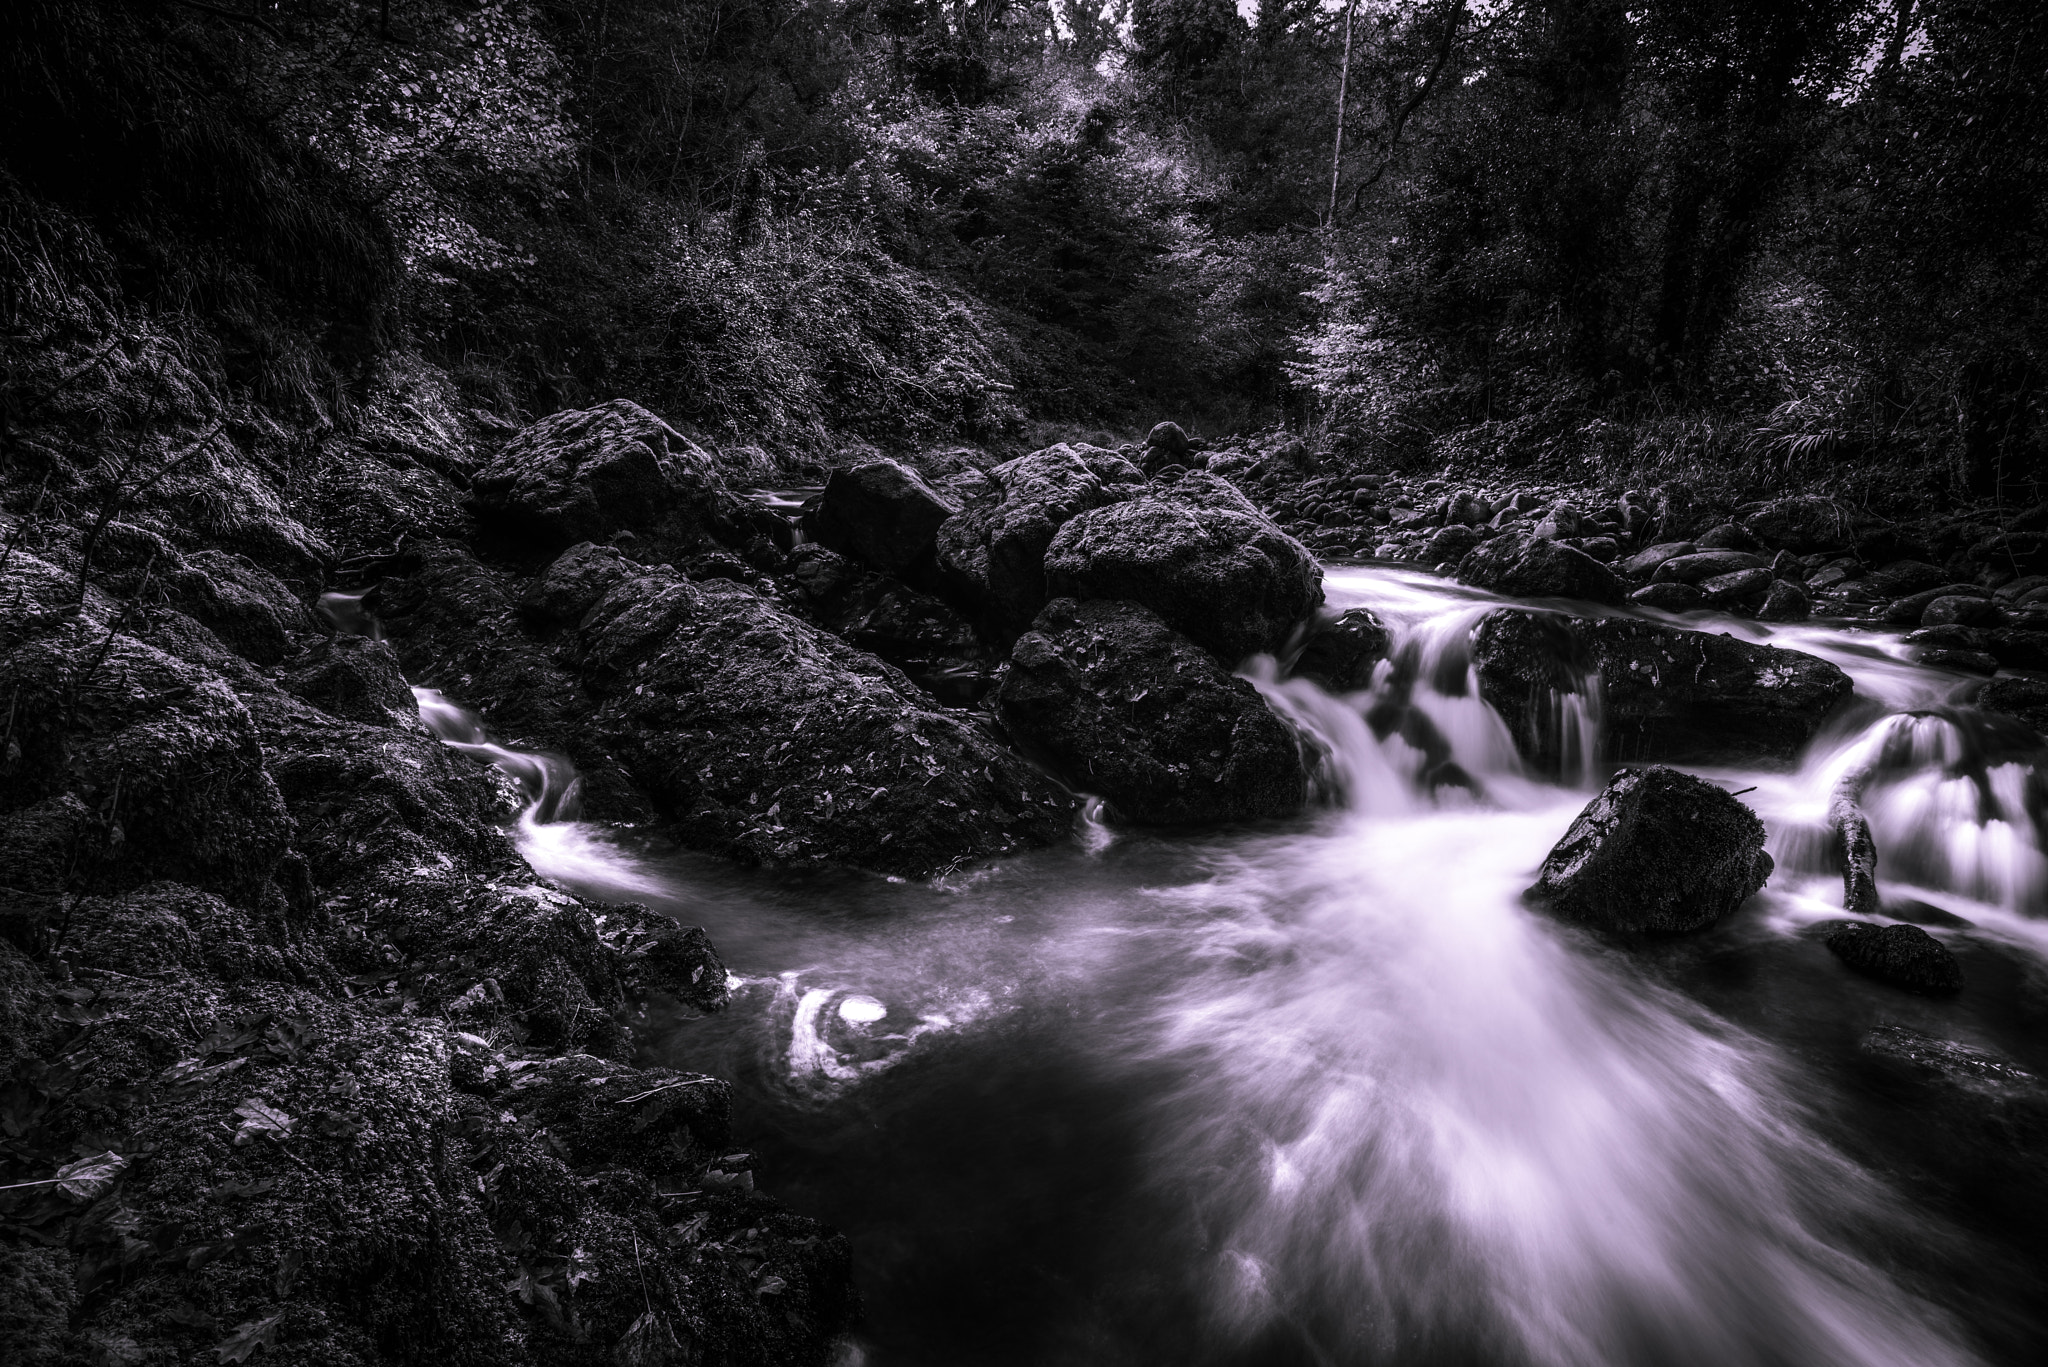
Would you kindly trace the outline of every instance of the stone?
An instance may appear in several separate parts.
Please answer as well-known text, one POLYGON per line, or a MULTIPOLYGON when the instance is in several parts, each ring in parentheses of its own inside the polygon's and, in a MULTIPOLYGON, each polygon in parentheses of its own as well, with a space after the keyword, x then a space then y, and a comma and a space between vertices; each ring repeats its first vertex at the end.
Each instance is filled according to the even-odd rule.
POLYGON ((1445 526, 1430 536, 1424 547, 1422 557, 1425 563, 1432 565, 1448 563, 1456 565, 1482 541, 1480 535, 1472 526, 1461 523, 1454 523, 1445 526))
POLYGON ((1502 715, 1523 751, 1541 763, 1546 742, 1537 723, 1558 691, 1576 691, 1585 673, 1601 675, 1603 757, 1616 762, 1785 764, 1795 760, 1829 715, 1854 692, 1849 678, 1833 664, 1802 653, 1633 618, 1578 619, 1505 608, 1482 619, 1475 633, 1473 658, 1484 699, 1502 715))
POLYGON ((878 460, 833 472, 827 481, 819 505, 811 521, 811 532, 821 544, 888 574, 903 578, 931 563, 939 527, 959 510, 959 505, 927 484, 917 473, 893 460, 878 460))
POLYGON ((279 667, 278 678, 281 688, 337 717, 378 726, 418 727, 418 707, 395 654, 387 643, 366 637, 340 635, 329 638, 279 667))
POLYGON ((1890 603, 1880 615, 1880 620, 1893 625, 1921 626, 1928 606, 1941 597, 1980 597, 1989 600, 1989 592, 1976 585, 1959 583, 1943 585, 1915 593, 1890 603))
POLYGON ((1543 863, 1537 882, 1524 895, 1530 902, 1562 920, 1608 933, 1681 933, 1701 929, 1723 919, 1764 886, 1774 866, 1764 849, 1765 827, 1750 809, 1716 785, 1673 769, 1654 767, 1621 773, 1585 807, 1543 863))
POLYGON ((2048 630, 2018 626, 1981 629, 1983 640, 1982 648, 1994 656, 2002 667, 2035 671, 2048 671, 2048 630))
POLYGON ((1142 606, 1128 602, 1055 599, 1017 643, 995 696, 998 714, 1011 735, 1080 790, 1103 796, 1119 819, 1137 825, 1201 824, 1286 817, 1299 811, 1307 800, 1307 770, 1296 738, 1247 681, 1229 675, 1209 656, 1142 606))
POLYGON ((1466 583, 1509 597, 1572 599, 1606 605, 1619 605, 1623 599, 1622 584, 1611 569, 1583 553, 1537 535, 1507 531, 1473 549, 1458 566, 1458 577, 1466 583))
POLYGON ((1944 595, 1931 600, 1920 615, 1921 626, 1936 626, 1952 624, 1987 627, 2003 625, 2007 616, 1998 606, 1987 598, 1970 595, 1944 595))
POLYGON ((1775 581, 1769 568, 1740 570, 1708 578, 1697 585, 1712 606, 1730 608, 1759 601, 1769 592, 1775 581))
POLYGON ((1145 476, 1137 467, 1114 452, 1080 445, 1058 445, 1008 462, 988 472, 996 490, 969 501, 939 528, 935 550, 942 595, 964 611, 990 639, 1005 644, 1025 630, 1047 599, 1044 556, 1056 533, 1079 513, 1134 497, 1146 488, 1145 476))
POLYGON ((1983 711, 2014 718, 2044 735, 2048 735, 2048 681, 2020 676, 2004 676, 1989 680, 1977 696, 1974 704, 1983 711))
POLYGON ((1129 601, 1144 606, 1230 667, 1253 653, 1276 653, 1322 600, 1322 570, 1306 547, 1279 530, 1226 481, 1193 472, 1171 486, 1078 514, 1051 540, 1043 560, 1048 592, 1064 597, 1129 601))
POLYGON ((1189 440, 1185 432, 1176 422, 1163 421, 1156 424, 1148 433, 1144 444, 1148 451, 1168 462, 1182 461, 1189 453, 1189 440))
POLYGON ((556 558, 526 592, 520 603, 521 614, 529 623, 545 629, 575 623, 616 583, 639 572, 639 566, 616 547, 585 542, 572 547, 556 558))
POLYGON ((1353 608, 1315 625, 1291 668, 1294 675, 1312 680, 1331 693, 1356 692, 1370 687, 1377 663, 1389 657, 1392 637, 1385 625, 1367 608, 1353 608))
POLYGON ((649 533, 677 513, 708 517, 724 484, 711 458, 658 417, 628 400, 614 400, 594 408, 557 413, 526 428, 510 439, 474 476, 472 488, 479 514, 511 537, 544 551, 557 551, 576 542, 603 540, 620 529, 649 533))
POLYGON ((1894 924, 1881 927, 1866 921, 1842 920, 1827 923, 1821 937, 1828 950, 1855 971, 1909 991, 1929 996, 1958 992, 1963 985, 1962 969, 1952 953, 1937 939, 1916 925, 1894 924))
POLYGON ((1780 578, 1771 584, 1756 614, 1759 620, 1774 622, 1801 622, 1810 619, 1812 608, 1811 597, 1804 586, 1794 579, 1780 578))
POLYGON ((866 570, 820 545, 799 546, 790 558, 792 576, 814 621, 858 649, 868 651, 898 668, 927 693, 949 706, 972 706, 992 685, 996 659, 965 618, 943 601, 882 574, 866 570))
POLYGON ((1666 559, 1655 568, 1652 577, 1654 582, 1676 582, 1698 585, 1709 579, 1748 570, 1768 569, 1768 562, 1756 555, 1740 550, 1709 550, 1666 559))
POLYGON ((1649 583, 1629 594, 1629 604, 1671 612, 1683 612, 1704 608, 1707 603, 1707 595, 1697 586, 1673 582, 1649 583))
POLYGON ((1854 540, 1854 518, 1850 509, 1836 500, 1820 495, 1797 495, 1774 500, 1745 509, 1743 524, 1766 548, 1790 551, 1801 554, 1847 546, 1854 540))
POLYGON ((1920 593, 1937 588, 1945 582, 1946 574, 1939 567, 1917 560, 1895 560, 1865 576, 1865 583, 1881 596, 1887 598, 1898 598, 1920 593))
POLYGON ((1708 530, 1696 539, 1701 550, 1730 550, 1757 553, 1765 549, 1762 542, 1739 524, 1723 523, 1708 530))

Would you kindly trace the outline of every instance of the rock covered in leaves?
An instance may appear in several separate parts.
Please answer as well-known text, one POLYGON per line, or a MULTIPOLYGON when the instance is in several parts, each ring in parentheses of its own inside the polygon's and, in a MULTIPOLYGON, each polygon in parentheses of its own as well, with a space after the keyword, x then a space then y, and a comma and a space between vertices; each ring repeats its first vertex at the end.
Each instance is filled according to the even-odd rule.
POLYGON ((1907 924, 1876 925, 1865 921, 1843 920, 1829 923, 1820 937, 1829 951, 1859 973, 1917 993, 1932 995, 1952 993, 1960 990, 1964 982, 1960 965, 1946 946, 1918 926, 1907 924))
POLYGON ((924 702, 900 672, 791 616, 744 587, 724 581, 693 582, 667 569, 644 569, 610 588, 577 629, 576 662, 596 705, 588 727, 693 843, 763 863, 837 862, 897 874, 926 874, 953 862, 1049 843, 1066 832, 1073 803, 1060 789, 969 722, 924 702))
POLYGON ((1080 789, 1106 798, 1121 819, 1140 825, 1187 824, 1283 817, 1300 810, 1307 798, 1307 773, 1295 738, 1250 684, 1223 671, 1209 656, 1141 605, 1115 601, 1058 599, 1047 605, 1029 632, 1019 639, 996 694, 998 711, 1010 733, 1080 789))
POLYGON ((1834 664, 1802 653, 1630 618, 1578 619, 1506 608, 1483 619, 1474 636, 1474 659, 1484 700, 1500 712, 1526 752, 1541 741, 1533 723, 1550 693, 1582 691, 1585 675, 1599 674, 1604 756, 1614 761, 1687 763, 1788 762, 1798 755, 1830 714, 1854 692, 1850 679, 1834 664))
POLYGON ((1483 543, 1464 557, 1458 567, 1458 577, 1474 586, 1512 597, 1571 599, 1609 605, 1621 603, 1623 596, 1622 584, 1610 568, 1580 551, 1542 536, 1510 530, 1483 543))
POLYGON ((709 456, 655 415, 628 400, 614 400, 594 408, 556 413, 519 432, 474 474, 473 489, 479 513, 509 533, 546 551, 584 540, 600 540, 621 529, 646 533, 676 515, 704 517, 724 484, 709 456))
POLYGON ((1051 594, 1082 599, 1118 599, 1143 605, 1176 630, 1231 666, 1255 652, 1275 652, 1322 600, 1321 570, 1312 553, 1269 521, 1227 481, 1198 471, 1134 497, 1078 514, 1055 535, 1044 556, 1045 582, 1051 594))
POLYGON ((1006 643, 1025 630, 1047 599, 1044 554, 1058 531, 1078 514, 1135 496, 1146 486, 1143 472, 1115 452, 1078 444, 1060 444, 1002 464, 987 473, 994 487, 974 498, 941 526, 936 539, 936 562, 945 594, 963 608, 992 639, 1006 643))
POLYGON ((1759 818, 1737 799, 1712 784, 1674 769, 1654 767, 1621 773, 1586 806, 1548 856, 1526 898, 1560 919, 1610 933, 1675 933, 1700 929, 1726 917, 1765 885, 1774 865, 1763 849, 1765 830, 1759 818))

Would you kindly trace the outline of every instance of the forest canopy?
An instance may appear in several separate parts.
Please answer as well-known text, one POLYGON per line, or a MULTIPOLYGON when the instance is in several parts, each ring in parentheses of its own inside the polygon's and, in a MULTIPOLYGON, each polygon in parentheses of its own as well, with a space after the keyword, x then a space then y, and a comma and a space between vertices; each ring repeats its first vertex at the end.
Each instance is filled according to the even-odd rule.
POLYGON ((401 340, 444 364, 483 400, 529 414, 628 392, 706 430, 795 449, 1019 443, 1046 422, 1127 428, 1167 414, 1215 431, 1286 422, 1356 459, 1597 467, 1714 462, 1766 485, 1879 467, 1983 493, 2041 481, 2047 9, 2005 0, 753 0, 32 0, 15 8, 4 102, 12 184, 99 219, 129 223, 124 271, 169 301, 205 300, 240 319, 261 364, 303 334, 328 358, 401 340))

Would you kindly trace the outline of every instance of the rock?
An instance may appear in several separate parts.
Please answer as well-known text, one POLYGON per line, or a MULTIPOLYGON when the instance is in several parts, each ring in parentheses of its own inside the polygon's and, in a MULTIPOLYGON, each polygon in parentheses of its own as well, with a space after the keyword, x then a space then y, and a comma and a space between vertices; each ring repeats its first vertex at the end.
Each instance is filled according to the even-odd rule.
POLYGON ((1810 596, 1803 585, 1792 579, 1779 578, 1770 587, 1761 606, 1756 610, 1759 620, 1774 622, 1801 622, 1810 619, 1812 605, 1810 596))
POLYGON ((2018 676, 2004 676, 1987 681, 1974 703, 1983 711, 2014 718, 2038 732, 2048 735, 2048 681, 2018 676))
POLYGON ((547 1130, 571 1166, 585 1170, 630 1167, 652 1174, 704 1170, 730 1143, 730 1084, 714 1078, 662 1068, 634 1068, 584 1055, 573 1054, 547 1061, 516 1077, 507 1100, 524 1123, 547 1130))
POLYGON ((679 924, 651 910, 629 905, 609 908, 596 919, 600 939, 616 956, 621 984, 630 997, 643 997, 650 991, 663 992, 705 1013, 720 1011, 729 1003, 732 979, 703 928, 679 924))
POLYGON ((1618 540, 1611 536, 1595 536, 1581 539, 1575 543, 1575 548, 1594 559, 1604 563, 1612 563, 1619 557, 1621 546, 1618 540))
POLYGON ((1917 663, 1958 673, 1988 675, 1995 673, 2000 666, 1996 657, 1987 652, 1930 647, 1916 650, 1913 657, 1917 663))
POLYGON ((1183 429, 1173 421, 1163 421, 1158 423, 1149 431, 1144 444, 1149 454, 1160 459, 1162 463, 1183 462, 1189 451, 1189 440, 1183 429))
POLYGON ((998 485, 995 493, 971 501, 939 528, 935 552, 944 596, 963 609, 992 640, 1006 643, 1025 630, 1047 599, 1044 556, 1056 533, 1078 514, 1133 497, 1145 489, 1145 477, 1135 465, 1112 452, 1079 445, 1059 445, 1010 461, 989 472, 998 485))
POLYGON ((1377 664, 1389 655, 1392 637, 1386 626, 1367 608, 1353 608, 1317 625, 1310 633, 1291 670, 1298 677, 1308 678, 1332 693, 1355 692, 1369 687, 1377 664))
POLYGON ((1631 604, 1671 612, 1682 612, 1703 608, 1707 602, 1707 595, 1699 588, 1692 585, 1672 582, 1646 584, 1630 594, 1627 601, 1631 604))
POLYGON ((1322 600, 1321 569, 1305 547, 1279 530, 1226 482, 1205 474, 1190 474, 1169 488, 1084 512, 1067 522, 1044 554, 1045 583, 1051 593, 1074 598, 1121 600, 1141 604, 1229 666, 1256 652, 1275 652, 1322 600))
POLYGON ((1587 805, 1548 856, 1526 899, 1562 920, 1611 933, 1677 933, 1701 929, 1729 915, 1766 883, 1774 865, 1763 849, 1764 825, 1744 804, 1713 784, 1673 769, 1655 767, 1621 773, 1587 805))
POLYGON ((1915 925, 1897 924, 1880 927, 1866 921, 1844 920, 1829 922, 1822 936, 1824 945, 1847 965, 1858 972, 1913 992, 1934 996, 1959 991, 1963 984, 1961 969, 1953 954, 1935 938, 1915 925))
POLYGON ((1718 550, 1668 558, 1657 566, 1652 576, 1654 582, 1674 582, 1698 585, 1706 580, 1743 571, 1768 568, 1767 562, 1757 555, 1738 550, 1718 550))
POLYGON ((1213 660, 1142 606, 1126 602, 1056 599, 1046 607, 1029 633, 1019 639, 996 695, 998 712, 1009 731, 1081 790, 1102 795, 1122 820, 1141 825, 1192 824, 1285 817, 1300 810, 1307 798, 1307 773, 1296 739, 1249 683, 1225 673, 1213 660))
POLYGON ((2005 613, 1987 598, 1970 595, 1944 595, 1931 600, 1921 614, 1920 621, 1922 626, 1958 625, 1989 627, 2002 625, 2006 620, 2005 613))
POLYGON ((1980 648, 1993 655, 2002 667, 2038 671, 2048 671, 2048 630, 2030 629, 2015 626, 1982 629, 1983 643, 1980 648))
POLYGON ((1496 536, 1470 552, 1458 566, 1458 577, 1469 584, 1510 597, 1573 599, 1616 606, 1623 600, 1622 584, 1612 570, 1582 553, 1536 535, 1509 531, 1496 536))
POLYGON ((544 629, 576 623, 614 584, 639 572, 639 567, 616 547, 585 542, 568 549, 555 559, 527 591, 520 604, 521 614, 529 623, 544 629))
POLYGON ((1433 534, 1425 544, 1422 559, 1429 565, 1457 564, 1480 543, 1481 537, 1472 526, 1458 523, 1445 526, 1433 534))
POLYGON ((391 647, 383 641, 360 636, 333 636, 279 667, 279 684, 288 692, 336 716, 377 726, 418 727, 418 706, 391 647))
POLYGON ((944 602, 882 574, 865 570, 820 545, 799 546, 791 557, 792 576, 817 623, 859 649, 868 651, 905 672, 919 687, 950 706, 966 706, 977 702, 992 684, 996 660, 965 619, 944 602))
POLYGON ((594 408, 557 413, 522 430, 474 475, 473 490, 479 514, 510 536, 549 552, 577 542, 602 540, 621 529, 650 533, 673 515, 709 516, 723 482, 709 457, 656 416, 628 400, 614 400, 594 408))
POLYGON ((1733 523, 1723 523, 1708 530, 1695 539, 1701 550, 1729 550, 1756 553, 1765 549, 1763 543, 1740 525, 1733 523))
POLYGON ((1775 582, 1769 569, 1761 568, 1742 570, 1715 576, 1700 582, 1698 586, 1712 606, 1728 608, 1759 601, 1768 593, 1775 582))
POLYGON ((1559 500, 1548 506, 1535 521, 1533 535, 1548 540, 1581 536, 1587 524, 1578 510, 1566 502, 1559 500))
POLYGON ((662 568, 617 583, 586 616, 577 631, 582 683, 600 702, 588 725, 593 738, 661 805, 689 843, 752 861, 797 864, 831 862, 915 877, 955 862, 1048 843, 1065 835, 1074 805, 1057 787, 969 723, 924 702, 900 672, 728 582, 692 583, 662 568))
POLYGON ((307 608, 281 579, 241 555, 217 550, 201 550, 183 558, 182 566, 162 576, 174 604, 215 633, 228 648, 260 665, 273 665, 291 652, 294 637, 317 629, 307 608))
POLYGON ((1897 598, 1920 593, 1942 586, 1946 577, 1940 568, 1920 561, 1908 560, 1897 560, 1883 566, 1865 577, 1865 583, 1884 598, 1897 598))
POLYGON ((1815 495, 1800 495, 1778 499, 1746 509, 1743 521, 1748 530, 1768 548, 1789 550, 1800 554, 1848 546, 1854 538, 1854 522, 1851 510, 1834 499, 1815 495))
POLYGON ((17 1367, 55 1367, 80 1360, 72 1348, 71 1320, 79 1298, 74 1269, 78 1260, 67 1250, 61 1248, 10 1246, 0 1249, 0 1358, 17 1367))
POLYGON ((915 472, 892 460, 879 460, 831 473, 810 527, 819 543, 890 575, 908 578, 916 568, 929 569, 939 527, 959 510, 959 505, 932 488, 915 472))
POLYGON ((1989 592, 1973 584, 1949 584, 1919 592, 1893 602, 1879 615, 1882 621, 1895 625, 1921 625, 1928 606, 1939 598, 1960 596, 1989 598, 1989 592))
POLYGON ((1508 609, 1487 615, 1474 634, 1473 658, 1484 699, 1502 715, 1524 752, 1541 763, 1546 742, 1537 724, 1557 691, 1576 691, 1581 675, 1597 670, 1601 677, 1603 754, 1612 762, 1783 763, 1794 760, 1830 713, 1853 694, 1852 682, 1833 664, 1802 653, 1630 618, 1573 619, 1508 609))

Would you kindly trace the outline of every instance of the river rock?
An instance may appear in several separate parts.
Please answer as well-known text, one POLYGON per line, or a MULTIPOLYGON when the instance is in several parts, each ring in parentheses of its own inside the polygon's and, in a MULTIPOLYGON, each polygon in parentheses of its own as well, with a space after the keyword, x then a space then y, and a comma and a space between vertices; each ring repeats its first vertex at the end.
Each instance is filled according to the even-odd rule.
POLYGON ((2029 629, 2017 626, 1982 629, 1984 643, 1982 647, 1994 656, 2003 667, 2034 671, 2048 671, 2048 630, 2029 629))
POLYGON ((2016 676, 2004 676, 1990 679, 1976 697, 1975 705, 1984 711, 2013 718, 2048 736, 2048 680, 2016 676))
POLYGON ((1749 570, 1768 569, 1768 562, 1759 556, 1743 550, 1710 550, 1668 559, 1657 566, 1652 577, 1655 582, 1675 582, 1698 585, 1709 579, 1749 570))
POLYGON ((594 736, 659 803, 690 843, 756 862, 846 864, 894 874, 923 875, 956 861, 1048 843, 1065 835, 1074 805, 1066 794, 971 723, 924 701, 900 671, 773 607, 749 589, 722 580, 695 584, 664 568, 617 583, 584 619, 577 631, 583 683, 600 701, 589 723, 594 736))
POLYGON ((1691 611, 1707 606, 1707 596, 1703 590, 1692 585, 1670 582, 1647 584, 1629 594, 1628 602, 1635 605, 1673 612, 1691 611))
POLYGON ((615 583, 638 572, 638 566, 616 547, 585 542, 563 551, 531 585, 520 602, 521 615, 530 623, 544 629, 576 623, 615 583))
POLYGON ((1728 550, 1758 553, 1765 549, 1762 542, 1741 525, 1734 523, 1723 523, 1710 529, 1696 538, 1698 545, 1702 551, 1715 550, 1728 550))
POLYGON ((1829 923, 1821 936, 1826 947, 1853 970, 1918 994, 1937 995, 1958 992, 1963 984, 1961 968, 1953 954, 1940 941, 1915 925, 1894 924, 1881 927, 1866 921, 1842 920, 1829 923))
POLYGON ((1008 462, 988 472, 996 491, 972 500, 938 529, 935 552, 943 592, 997 642, 1007 642, 1026 629, 1047 598, 1044 556, 1056 533, 1079 513, 1134 497, 1147 486, 1143 472, 1116 453, 1089 446, 1061 444, 1008 462))
POLYGON ((397 657, 387 643, 361 636, 333 636, 280 666, 277 679, 285 690, 336 716, 377 726, 418 727, 418 706, 405 679, 397 657))
POLYGON ((1933 598, 1921 612, 1920 625, 1929 627, 1953 624, 1968 626, 1991 627, 2004 624, 2006 616, 1998 606, 1987 598, 1974 595, 1945 595, 1933 598))
POLYGON ((1771 584, 1762 604, 1756 612, 1760 620, 1774 622, 1799 622, 1809 620, 1812 606, 1811 599, 1805 587, 1794 579, 1780 578, 1771 584))
POLYGON ((1913 626, 1920 625, 1929 605, 1942 597, 1980 597, 1989 601, 1989 592, 1974 584, 1951 583, 1920 591, 1890 603, 1879 616, 1887 624, 1913 626))
POLYGON ((1045 580, 1050 593, 1081 599, 1115 599, 1141 604, 1229 666, 1254 653, 1276 651, 1322 600, 1322 572, 1312 553, 1269 521, 1226 481, 1197 472, 1153 492, 1078 514, 1056 534, 1044 557, 1045 580))
POLYGON ((1307 798, 1307 771, 1295 737, 1248 682, 1227 674, 1213 659, 1141 605, 1119 601, 1055 599, 1017 644, 996 695, 999 716, 1021 745, 1045 759, 1077 788, 1104 797, 1122 820, 1141 825, 1193 824, 1284 817, 1299 811, 1307 798))
POLYGON ((1573 599, 1616 606, 1623 600, 1622 584, 1611 569, 1583 553, 1537 535, 1509 531, 1497 535, 1468 554, 1458 567, 1458 577, 1469 584, 1506 596, 1573 599))
POLYGON ((1863 581, 1875 592, 1886 599, 1895 599, 1939 588, 1947 578, 1943 570, 1936 566, 1915 560, 1895 560, 1868 574, 1863 581))
POLYGON ((1759 601, 1768 593, 1774 582, 1771 572, 1767 567, 1737 571, 1712 577, 1701 582, 1697 585, 1710 604, 1717 607, 1730 608, 1759 601))
POLYGON ((1428 565, 1457 564, 1481 542, 1480 534, 1472 527, 1459 522, 1446 526, 1434 533, 1425 544, 1422 556, 1423 561, 1428 565))
POLYGON ((995 660, 966 619, 944 602, 884 575, 863 569, 820 545, 799 546, 790 557, 791 575, 815 621, 855 647, 870 652, 905 672, 918 686, 948 705, 963 706, 976 702, 992 683, 995 660))
POLYGON ((1353 692, 1370 687, 1377 663, 1389 656, 1392 638, 1386 626, 1367 608, 1353 608, 1315 625, 1293 665, 1294 675, 1312 680, 1332 693, 1353 692))
POLYGON ((1602 751, 1607 759, 1620 762, 1723 763, 1786 763, 1796 758, 1833 709, 1851 697, 1852 684, 1839 667, 1802 653, 1630 618, 1578 619, 1518 610, 1500 610, 1483 619, 1475 633, 1473 657, 1484 699, 1503 716, 1525 753, 1542 762, 1550 745, 1539 724, 1558 692, 1579 691, 1583 675, 1596 670, 1601 675, 1602 751))
POLYGON ((648 533, 676 514, 708 515, 723 483, 714 463, 701 449, 645 409, 627 400, 615 400, 596 407, 553 414, 515 434, 473 477, 473 492, 480 515, 520 541, 551 552, 581 540, 601 540, 622 529, 648 533))
POLYGON ((927 566, 933 554, 939 526, 959 511, 959 505, 927 484, 918 474, 893 460, 877 460, 831 473, 810 526, 819 543, 890 575, 905 577, 915 568, 927 566))
POLYGON ((1560 919, 1612 933, 1675 933, 1701 929, 1729 915, 1766 883, 1774 864, 1763 848, 1765 828, 1752 811, 1720 787, 1673 769, 1655 767, 1621 773, 1586 806, 1548 856, 1526 898, 1560 919))
POLYGON ((1854 539, 1854 525, 1852 512, 1837 500, 1817 495, 1798 495, 1775 500, 1747 509, 1743 520, 1746 526, 1766 547, 1804 554, 1846 546, 1854 539))

